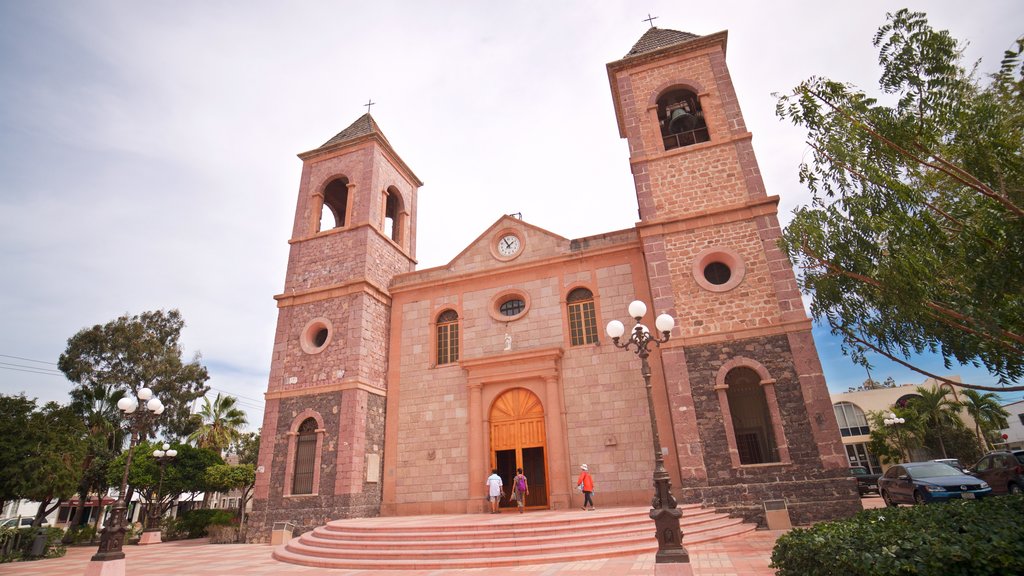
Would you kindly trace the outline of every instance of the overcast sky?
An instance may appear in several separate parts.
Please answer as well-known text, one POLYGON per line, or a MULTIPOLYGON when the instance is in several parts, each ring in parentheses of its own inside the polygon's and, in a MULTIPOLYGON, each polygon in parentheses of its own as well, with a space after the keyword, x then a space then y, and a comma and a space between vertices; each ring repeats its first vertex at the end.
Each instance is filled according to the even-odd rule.
MULTIPOLYGON (((797 165, 808 155, 801 131, 775 118, 773 92, 785 92, 810 75, 826 75, 874 91, 878 72, 871 37, 888 13, 904 6, 927 11, 932 24, 970 42, 968 60, 983 58, 982 71, 993 71, 1024 23, 1024 4, 1018 0, 966 2, 763 2, 573 1, 491 2, 29 1, 0 1, 0 393, 24 392, 41 400, 66 400, 70 385, 54 366, 69 337, 84 327, 148 310, 179 308, 187 323, 183 336, 187 357, 201 351, 214 390, 238 396, 254 430, 260 424, 277 312, 273 295, 281 293, 301 165, 295 154, 316 148, 361 115, 368 98, 376 102, 371 113, 398 153, 422 180, 418 220, 419 269, 445 264, 504 213, 521 212, 526 221, 571 239, 631 227, 638 217, 626 143, 618 137, 605 64, 620 59, 649 27, 643 17, 656 15, 655 26, 701 34, 729 30, 727 60, 769 194, 781 195, 780 220, 808 198, 797 180, 797 165)), ((818 332, 815 336, 830 388, 839 392, 866 379, 865 372, 840 355, 837 342, 818 332)), ((924 378, 881 363, 872 374, 907 384, 924 378)), ((991 384, 984 372, 959 368, 948 371, 939 369, 991 384)))

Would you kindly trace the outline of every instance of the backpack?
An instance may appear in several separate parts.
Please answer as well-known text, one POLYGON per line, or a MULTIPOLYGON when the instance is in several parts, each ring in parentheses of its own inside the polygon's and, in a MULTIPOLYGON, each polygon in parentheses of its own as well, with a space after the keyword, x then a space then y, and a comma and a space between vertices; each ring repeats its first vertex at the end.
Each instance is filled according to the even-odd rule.
POLYGON ((524 476, 521 475, 517 477, 516 489, 520 492, 526 492, 526 480, 524 476))

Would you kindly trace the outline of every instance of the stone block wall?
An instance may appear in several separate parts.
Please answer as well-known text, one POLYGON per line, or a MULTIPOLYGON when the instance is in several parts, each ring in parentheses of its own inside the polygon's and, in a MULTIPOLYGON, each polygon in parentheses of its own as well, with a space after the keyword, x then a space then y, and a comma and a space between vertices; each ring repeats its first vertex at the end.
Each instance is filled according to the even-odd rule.
POLYGON ((272 480, 265 498, 256 497, 250 520, 250 532, 247 538, 249 542, 267 542, 274 522, 288 521, 297 525, 296 534, 310 530, 333 519, 378 516, 381 496, 380 470, 367 472, 366 465, 371 461, 382 467, 385 415, 385 397, 360 390, 346 390, 342 392, 284 398, 275 404, 268 403, 268 410, 274 410, 275 430, 263 429, 262 442, 272 446, 273 457, 267 461, 261 460, 265 472, 272 480), (296 421, 310 415, 310 410, 322 419, 324 428, 319 465, 319 481, 312 495, 286 495, 285 479, 288 462, 290 432, 296 425, 296 421), (377 482, 366 482, 368 475, 378 478, 377 482), (365 455, 375 455, 379 457, 370 460, 365 455))
POLYGON ((819 422, 809 414, 805 389, 813 388, 818 383, 801 381, 787 335, 777 335, 685 348, 688 374, 707 474, 706 480, 685 480, 680 492, 684 502, 700 502, 749 519, 763 521, 763 500, 788 499, 793 522, 801 524, 850 515, 860 509, 858 493, 845 468, 836 466, 833 460, 823 458, 821 442, 824 437, 841 449, 841 437, 827 422, 819 422), (730 457, 730 447, 725 429, 733 423, 726 420, 715 385, 720 369, 737 356, 750 359, 764 367, 773 382, 779 410, 771 410, 773 418, 780 418, 789 461, 735 467, 730 457))

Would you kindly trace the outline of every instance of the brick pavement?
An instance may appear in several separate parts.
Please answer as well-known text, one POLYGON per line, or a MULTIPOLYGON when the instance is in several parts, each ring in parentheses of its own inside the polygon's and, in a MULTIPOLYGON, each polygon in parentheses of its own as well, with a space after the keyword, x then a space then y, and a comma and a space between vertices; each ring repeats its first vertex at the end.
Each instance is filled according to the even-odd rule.
MULTIPOLYGON (((476 574, 517 574, 543 576, 638 576, 654 574, 654 554, 542 565, 532 565, 499 569, 491 568, 436 570, 404 570, 400 571, 336 570, 300 566, 282 563, 271 558, 272 549, 269 545, 251 544, 214 545, 204 539, 168 542, 149 546, 129 546, 125 548, 128 576, 219 576, 228 574, 240 576, 328 574, 334 576, 454 576, 476 574)), ((775 574, 769 567, 771 550, 782 531, 759 530, 753 533, 720 541, 688 546, 694 576, 767 576, 775 574)), ((0 564, 0 574, 15 576, 82 576, 96 547, 69 549, 65 557, 32 562, 0 564)), ((884 505, 879 497, 862 498, 863 508, 878 508, 884 505)))

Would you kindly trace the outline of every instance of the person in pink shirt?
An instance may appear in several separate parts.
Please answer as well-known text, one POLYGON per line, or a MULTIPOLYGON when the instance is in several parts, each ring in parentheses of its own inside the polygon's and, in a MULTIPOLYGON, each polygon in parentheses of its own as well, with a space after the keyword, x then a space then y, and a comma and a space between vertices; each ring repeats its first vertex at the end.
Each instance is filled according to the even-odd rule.
POLYGON ((593 480, 589 472, 587 464, 580 464, 581 472, 577 480, 577 487, 583 492, 584 496, 583 510, 589 510, 593 511, 595 509, 593 503, 592 496, 594 489, 593 480))

